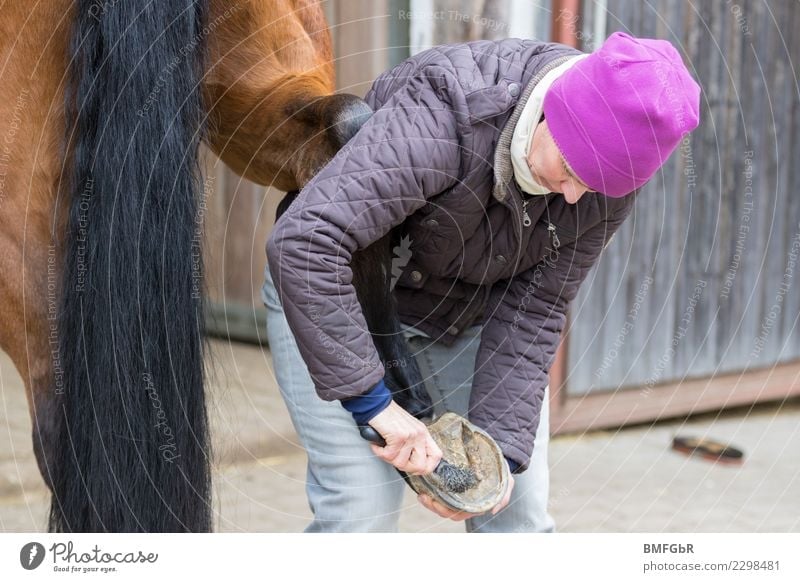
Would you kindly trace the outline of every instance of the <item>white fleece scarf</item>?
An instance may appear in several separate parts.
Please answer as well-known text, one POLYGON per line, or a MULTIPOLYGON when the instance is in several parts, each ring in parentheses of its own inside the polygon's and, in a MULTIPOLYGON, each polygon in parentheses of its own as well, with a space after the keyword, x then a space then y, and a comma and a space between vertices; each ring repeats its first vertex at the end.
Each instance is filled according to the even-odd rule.
POLYGON ((550 194, 549 190, 535 181, 531 173, 526 160, 530 147, 533 135, 541 117, 544 96, 551 85, 561 74, 589 54, 585 54, 574 57, 550 71, 537 83, 524 107, 515 127, 512 137, 510 147, 511 160, 515 179, 524 192, 535 195, 550 194))

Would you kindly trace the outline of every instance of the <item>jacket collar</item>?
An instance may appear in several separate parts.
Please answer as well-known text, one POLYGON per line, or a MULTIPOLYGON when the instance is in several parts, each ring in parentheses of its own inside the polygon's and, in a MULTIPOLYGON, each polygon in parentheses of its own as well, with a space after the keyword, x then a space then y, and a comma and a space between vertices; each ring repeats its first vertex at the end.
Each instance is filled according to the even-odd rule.
POLYGON ((494 179, 493 196, 500 202, 508 204, 510 195, 521 200, 522 192, 514 179, 513 168, 510 149, 512 136, 524 108, 537 83, 551 70, 572 58, 574 58, 575 54, 569 54, 552 60, 540 68, 528 83, 521 95, 501 133, 494 152, 494 179))

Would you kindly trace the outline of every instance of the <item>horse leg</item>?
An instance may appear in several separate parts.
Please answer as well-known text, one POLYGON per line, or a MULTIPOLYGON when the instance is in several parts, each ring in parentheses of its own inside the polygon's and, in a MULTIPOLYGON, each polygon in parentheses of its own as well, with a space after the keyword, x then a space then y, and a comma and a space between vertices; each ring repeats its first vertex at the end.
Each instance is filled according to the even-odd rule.
POLYGON ((421 372, 404 336, 400 325, 396 300, 391 289, 391 250, 395 245, 398 229, 395 229, 365 249, 354 254, 351 264, 353 272, 353 283, 366 321, 385 371, 384 381, 398 404, 416 418, 430 418, 433 412, 431 399, 425 387, 421 372))
MULTIPOLYGON (((279 205, 277 215, 281 216, 302 187, 345 145, 373 112, 363 100, 353 95, 333 94, 335 85, 330 36, 327 30, 321 5, 297 0, 282 0, 267 3, 245 2, 232 11, 227 1, 211 0, 211 19, 219 24, 209 42, 210 66, 204 79, 204 91, 211 120, 207 140, 213 151, 237 173, 251 180, 289 192, 279 205)), ((402 336, 390 287, 391 237, 353 256, 354 284, 377 349, 387 369, 386 379, 397 400, 415 414, 423 414, 430 402, 421 382, 421 376, 402 336)))
MULTIPOLYGON (((365 249, 354 253, 352 260, 353 282, 367 325, 386 372, 384 379, 396 402, 409 413, 419 418, 432 417, 432 404, 416 360, 411 354, 400 325, 396 302, 391 290, 391 251, 398 242, 399 229, 395 229, 365 249)), ((350 95, 335 95, 316 99, 313 103, 302 108, 303 122, 325 128, 326 150, 335 152, 345 145, 371 115, 371 111, 363 101, 350 95)), ((282 215, 300 192, 289 191, 277 207, 276 220, 282 215)))
POLYGON ((64 164, 60 153, 64 138, 62 83, 75 2, 54 0, 33 7, 18 5, 2 12, 0 19, 0 53, 8 56, 7 65, 0 73, 0 131, 4 137, 0 162, 0 278, 0 348, 8 354, 23 381, 32 425, 32 440, 35 457, 44 482, 52 492, 62 457, 69 450, 67 441, 59 437, 60 396, 63 386, 56 349, 58 315, 57 310, 62 248, 53 241, 53 231, 60 227, 53 223, 57 199, 56 188, 64 164))
MULTIPOLYGON (((365 249, 354 253, 351 264, 353 282, 360 305, 375 346, 386 372, 384 379, 396 402, 409 413, 418 418, 430 418, 432 414, 432 404, 416 360, 411 353, 400 326, 396 302, 391 290, 391 249, 396 245, 396 229, 365 249)), ((300 192, 294 191, 287 193, 278 206, 277 217, 281 216, 300 192)))
POLYGON ((203 89, 210 122, 206 139, 212 150, 236 173, 262 185, 270 185, 284 192, 299 189, 332 157, 372 112, 364 101, 352 95, 335 94, 335 77, 331 37, 328 30, 322 3, 305 0, 248 0, 233 4, 225 0, 211 0, 209 21, 216 25, 208 39, 208 68, 203 80, 203 89))
POLYGON ((290 117, 287 123, 299 135, 308 135, 302 154, 293 158, 297 163, 291 168, 299 184, 305 184, 357 133, 360 128, 371 116, 373 112, 367 103, 357 96, 346 94, 334 94, 336 95, 315 96, 300 98, 286 104, 285 111, 290 117))
POLYGON ((51 376, 49 372, 43 376, 39 375, 33 377, 26 383, 26 387, 32 424, 32 440, 34 453, 40 473, 47 487, 52 493, 53 489, 52 475, 59 462, 62 451, 58 444, 58 437, 60 430, 57 399, 55 395, 51 376))
POLYGON ((32 439, 34 452, 38 467, 46 485, 52 492, 52 475, 57 465, 60 451, 58 444, 57 386, 52 372, 54 368, 48 338, 48 328, 55 325, 55 318, 49 318, 46 308, 47 303, 56 299, 49 289, 46 299, 42 297, 42 289, 48 289, 48 283, 45 277, 49 258, 45 258, 46 241, 38 239, 39 230, 32 224, 25 225, 24 221, 16 221, 16 225, 9 223, 2 224, 2 245, 5 251, 0 260, 0 270, 7 275, 0 281, 0 313, 3 323, 0 329, 0 348, 9 355, 23 381, 32 425, 32 439))

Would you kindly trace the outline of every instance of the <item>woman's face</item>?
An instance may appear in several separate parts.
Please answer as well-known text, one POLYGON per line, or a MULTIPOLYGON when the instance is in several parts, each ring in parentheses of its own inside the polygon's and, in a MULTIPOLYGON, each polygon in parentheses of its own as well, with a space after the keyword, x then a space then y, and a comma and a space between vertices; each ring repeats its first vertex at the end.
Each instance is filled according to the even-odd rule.
POLYGON ((568 203, 575 204, 590 189, 575 176, 568 167, 550 133, 546 119, 539 123, 535 129, 527 159, 528 165, 534 179, 538 183, 556 193, 562 193, 568 203))

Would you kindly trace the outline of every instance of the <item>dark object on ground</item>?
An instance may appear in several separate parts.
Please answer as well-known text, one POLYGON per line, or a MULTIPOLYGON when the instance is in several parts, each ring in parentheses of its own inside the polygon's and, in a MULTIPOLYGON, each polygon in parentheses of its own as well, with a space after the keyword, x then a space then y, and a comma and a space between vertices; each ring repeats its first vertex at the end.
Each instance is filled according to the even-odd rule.
MULTIPOLYGON (((444 488, 455 493, 462 493, 473 487, 477 484, 477 478, 474 471, 468 467, 454 465, 443 458, 434 470, 434 473, 439 477, 444 488)), ((359 426, 361 437, 381 447, 385 447, 386 443, 382 436, 374 429, 370 426, 359 426)))
POLYGON ((711 461, 732 464, 741 464, 743 460, 744 456, 743 452, 737 448, 704 438, 684 437, 674 437, 672 444, 672 448, 677 451, 692 456, 698 456, 711 461))

